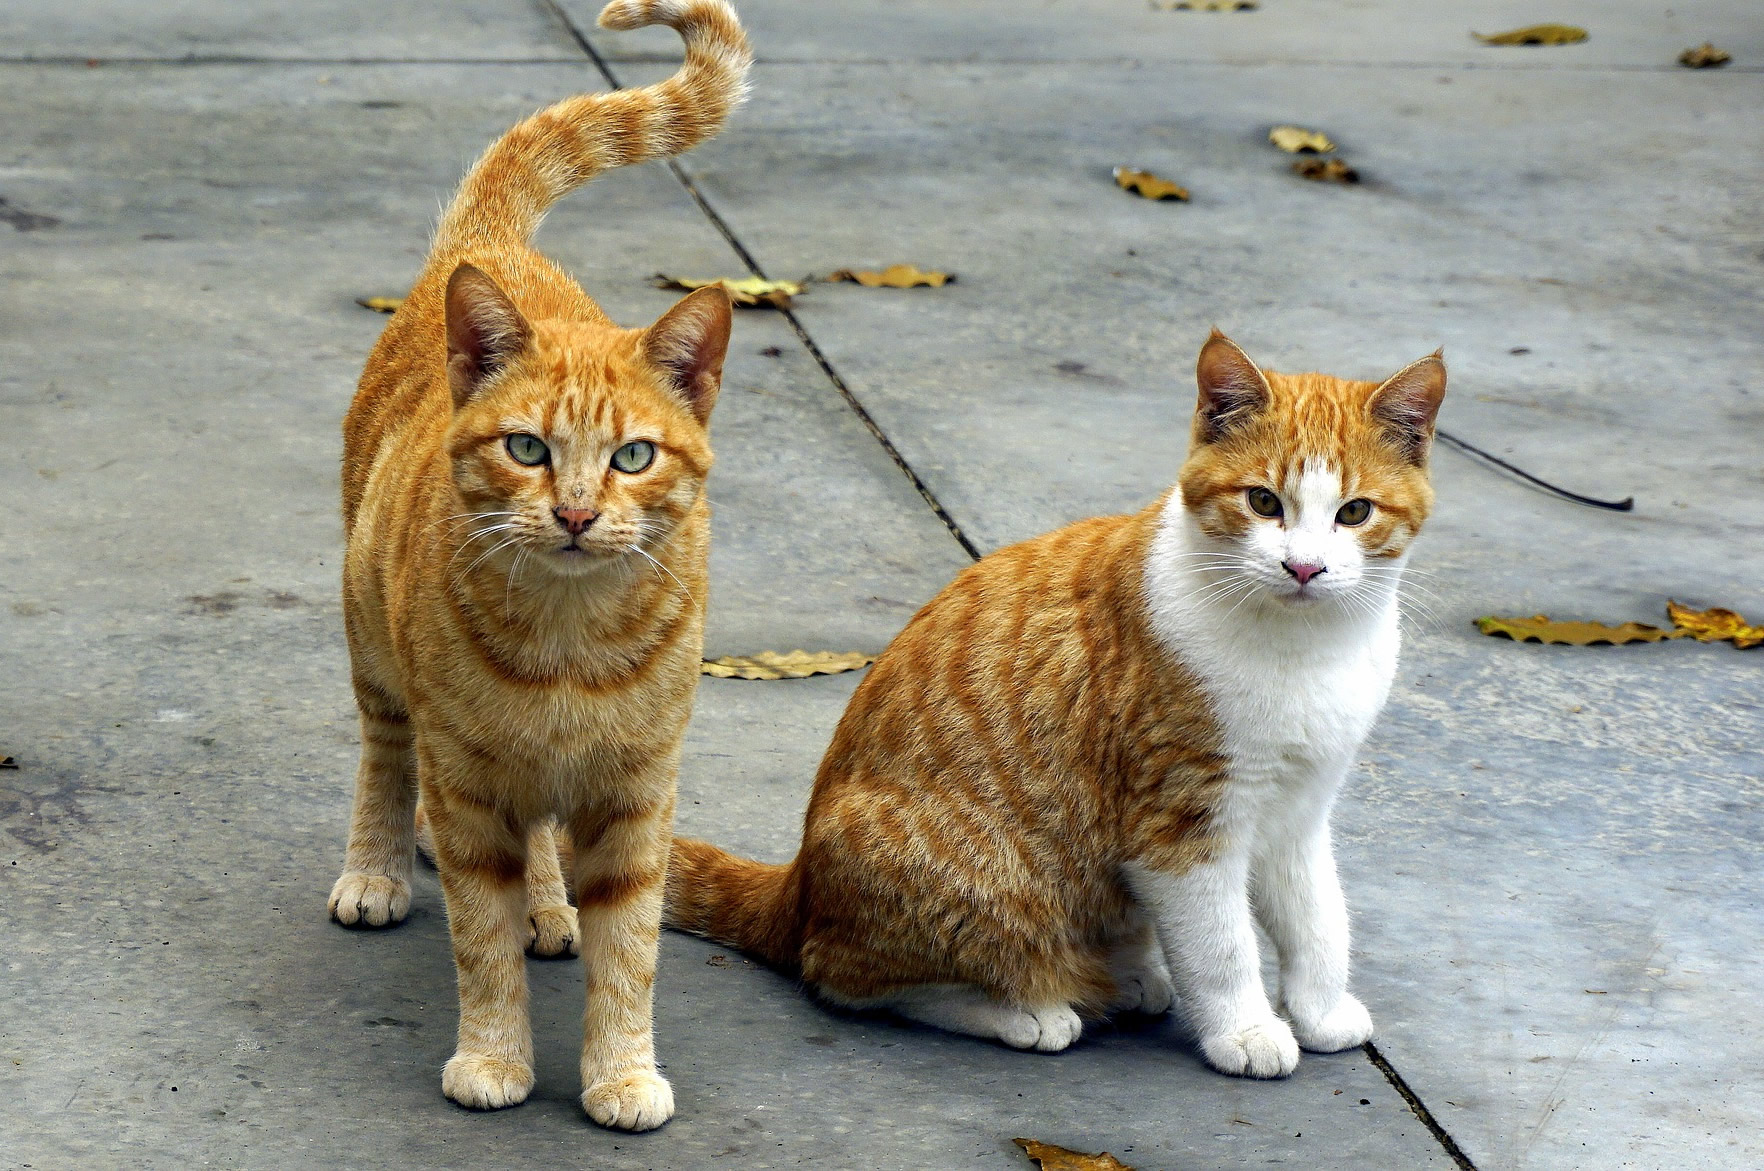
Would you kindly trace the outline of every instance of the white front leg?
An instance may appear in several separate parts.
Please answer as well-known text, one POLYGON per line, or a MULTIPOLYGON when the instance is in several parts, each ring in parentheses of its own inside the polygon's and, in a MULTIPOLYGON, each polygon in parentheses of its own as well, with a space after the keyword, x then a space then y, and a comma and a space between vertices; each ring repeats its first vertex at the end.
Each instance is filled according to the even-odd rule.
POLYGON ((1130 888, 1153 917, 1186 1015, 1196 1031, 1204 1058, 1220 1072, 1255 1077, 1277 1077, 1292 1073, 1300 1055, 1291 1028, 1274 1013, 1263 988, 1248 895, 1248 852, 1232 847, 1224 856, 1176 874, 1155 870, 1139 862, 1128 863, 1123 870, 1130 888))

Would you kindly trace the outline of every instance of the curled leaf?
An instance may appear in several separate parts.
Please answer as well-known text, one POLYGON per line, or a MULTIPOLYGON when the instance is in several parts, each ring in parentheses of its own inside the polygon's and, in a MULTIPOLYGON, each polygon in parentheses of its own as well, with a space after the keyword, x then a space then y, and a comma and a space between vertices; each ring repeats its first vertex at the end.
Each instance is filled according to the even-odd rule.
POLYGON ((787 309, 792 306, 792 298, 803 293, 803 284, 796 282, 763 279, 758 277, 701 279, 670 276, 658 273, 651 280, 659 288, 690 290, 719 285, 729 294, 732 304, 738 307, 760 307, 787 309))
POLYGON ((1686 633, 1700 641, 1731 641, 1737 649, 1747 649, 1764 644, 1764 627, 1751 625, 1738 613, 1720 607, 1697 611, 1668 600, 1667 611, 1677 631, 1686 633))
POLYGON ((715 677, 755 680, 772 680, 841 673, 861 669, 874 661, 875 656, 856 652, 808 652, 797 650, 785 653, 762 651, 750 656, 726 656, 701 663, 701 673, 715 677))
POLYGON ((1118 166, 1113 169, 1113 175, 1117 185, 1126 190, 1152 200, 1165 200, 1188 201, 1190 197, 1189 191, 1179 185, 1148 172, 1118 166))
POLYGON ((389 314, 393 313, 402 305, 404 298, 400 297, 376 296, 356 298, 356 303, 365 308, 378 312, 389 314))
POLYGON ((1546 23, 1512 30, 1492 35, 1471 34, 1484 43, 1492 45, 1563 45, 1586 41, 1589 35, 1586 29, 1564 24, 1546 23))
POLYGON ((1134 1171, 1131 1167, 1119 1161, 1106 1151, 1095 1155, 1085 1154, 1055 1145, 1024 1138, 1016 1138, 1012 1140, 1044 1171, 1134 1171))
POLYGON ((1338 149, 1326 134, 1292 125, 1283 125, 1272 128, 1269 133, 1269 141, 1278 148, 1291 153, 1328 153, 1338 149))
POLYGON ((829 273, 825 279, 829 282, 854 282, 867 287, 911 288, 916 287, 940 287, 955 280, 955 275, 933 271, 922 271, 912 264, 893 264, 879 272, 842 269, 829 273))
POLYGON ((1630 621, 1615 627, 1593 622, 1556 622, 1541 614, 1527 618, 1480 617, 1474 621, 1478 629, 1486 635, 1511 638, 1515 641, 1531 641, 1561 645, 1615 645, 1636 642, 1655 642, 1683 637, 1690 632, 1682 630, 1669 630, 1630 621))
POLYGON ((1731 55, 1707 42, 1699 46, 1687 49, 1677 58, 1679 64, 1688 68, 1714 68, 1730 63, 1731 55))
POLYGON ((1355 184, 1359 182, 1358 172, 1337 157, 1328 159, 1303 159, 1295 161, 1292 165, 1294 172, 1307 180, 1348 184, 1355 184))

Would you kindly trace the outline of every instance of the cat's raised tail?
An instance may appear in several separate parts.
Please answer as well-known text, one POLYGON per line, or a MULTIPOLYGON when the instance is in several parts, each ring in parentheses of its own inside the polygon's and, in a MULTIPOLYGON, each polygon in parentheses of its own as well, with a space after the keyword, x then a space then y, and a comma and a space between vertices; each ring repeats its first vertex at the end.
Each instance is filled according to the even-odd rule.
POLYGON ((579 95, 554 104, 523 120, 496 141, 469 171, 442 217, 435 244, 438 251, 513 237, 528 242, 553 203, 605 170, 683 153, 716 134, 745 97, 752 52, 734 9, 724 0, 614 0, 603 9, 597 22, 606 29, 627 30, 662 23, 677 29, 686 44, 681 70, 659 84, 612 92, 579 95))
POLYGON ((799 968, 801 952, 800 882, 795 862, 777 866, 740 858, 704 841, 676 837, 673 844, 665 891, 664 925, 732 946, 782 971, 793 973, 799 968))

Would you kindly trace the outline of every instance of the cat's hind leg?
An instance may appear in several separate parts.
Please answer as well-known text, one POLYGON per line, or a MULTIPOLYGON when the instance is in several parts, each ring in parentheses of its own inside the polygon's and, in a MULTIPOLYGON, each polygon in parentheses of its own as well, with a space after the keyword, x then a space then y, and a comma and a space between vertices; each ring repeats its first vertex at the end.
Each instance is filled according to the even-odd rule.
POLYGON ((1133 1012, 1156 1016, 1165 1014, 1172 1008, 1175 998, 1174 988, 1161 946, 1152 923, 1143 916, 1138 916, 1133 930, 1112 949, 1109 956, 1109 970, 1114 980, 1116 992, 1107 1009, 1108 1013, 1133 1012))
POLYGON ((407 714, 395 700, 373 685, 357 677, 355 688, 360 718, 361 747, 345 866, 330 894, 327 908, 332 918, 346 926, 380 928, 405 920, 410 906, 416 788, 412 730, 407 714))
POLYGON ((972 985, 925 985, 873 1000, 858 1002, 827 996, 835 1002, 854 1008, 889 1010, 900 1016, 952 1032, 996 1040, 1014 1048, 1056 1053, 1070 1046, 1081 1034, 1082 1022, 1070 1004, 1061 1003, 1030 1007, 1003 1003, 972 985))
POLYGON ((535 956, 550 958, 579 954, 577 910, 569 903, 565 878, 560 858, 558 826, 549 820, 535 826, 530 833, 526 877, 529 935, 526 951, 535 956))

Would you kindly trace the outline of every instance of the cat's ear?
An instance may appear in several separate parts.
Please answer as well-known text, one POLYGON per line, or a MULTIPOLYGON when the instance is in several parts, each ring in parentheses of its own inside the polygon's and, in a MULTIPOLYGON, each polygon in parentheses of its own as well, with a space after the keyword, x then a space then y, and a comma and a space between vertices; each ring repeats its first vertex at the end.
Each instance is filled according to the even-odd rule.
POLYGON ((447 374, 455 408, 463 406, 479 388, 529 342, 531 328, 505 293, 487 275, 473 265, 461 263, 450 277, 445 296, 445 315, 448 351, 447 374))
POLYGON ((1411 461, 1417 463, 1425 461, 1434 433, 1435 421, 1446 391, 1447 374, 1442 349, 1407 366, 1380 385, 1368 401, 1368 409, 1373 418, 1383 425, 1411 461))
POLYGON ((721 287, 711 286, 697 290, 681 300, 644 332, 643 351, 647 360, 662 372, 668 384, 702 424, 707 421, 717 397, 731 328, 731 306, 728 294, 721 287))
POLYGON ((1235 426, 1266 407, 1271 402, 1272 393, 1262 372, 1236 344, 1215 328, 1199 355, 1196 374, 1199 392, 1196 413, 1197 430, 1203 441, 1214 442, 1235 426))

